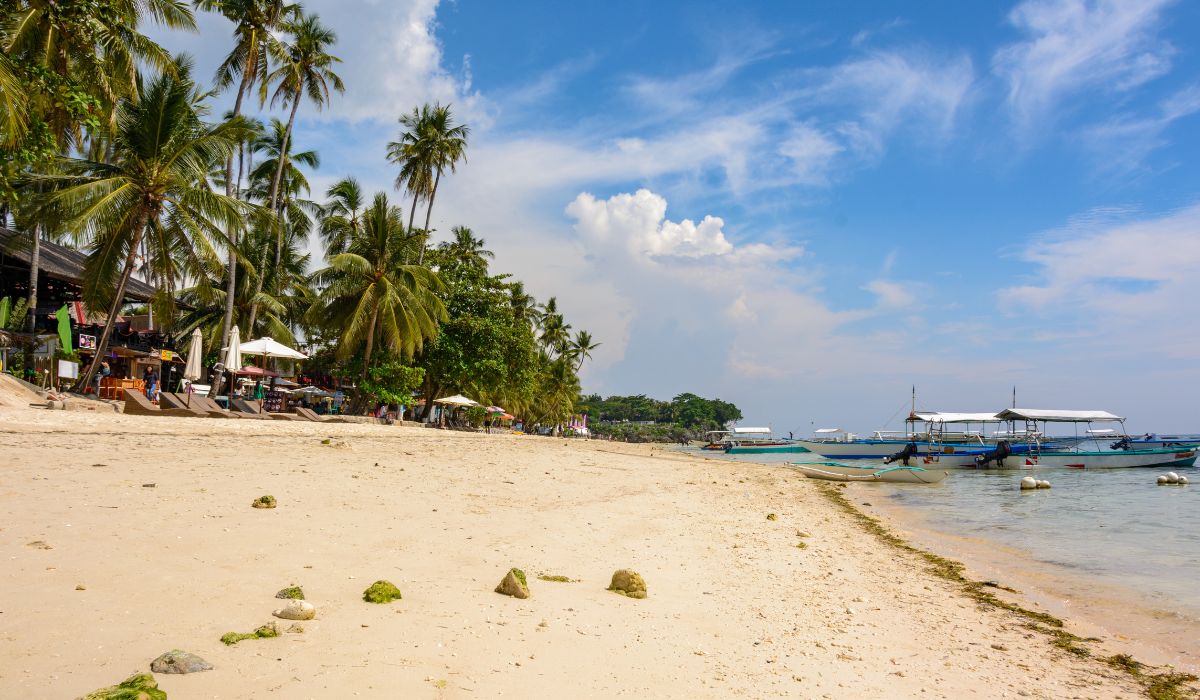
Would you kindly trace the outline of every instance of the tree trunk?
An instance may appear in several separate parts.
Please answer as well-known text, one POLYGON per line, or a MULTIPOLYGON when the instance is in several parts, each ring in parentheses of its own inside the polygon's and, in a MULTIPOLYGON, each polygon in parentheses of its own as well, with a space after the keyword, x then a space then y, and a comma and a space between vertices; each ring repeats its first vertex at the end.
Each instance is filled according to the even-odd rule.
MULTIPOLYGON (((285 165, 289 142, 300 100, 301 94, 296 94, 294 98, 290 117, 281 142, 276 171, 271 184, 269 202, 270 211, 277 215, 276 211, 278 204, 280 183, 285 165)), ((276 234, 275 257, 275 263, 277 267, 281 256, 282 238, 284 233, 281 225, 276 234)), ((249 325, 247 332, 251 334, 257 317, 258 305, 255 300, 251 304, 249 325)), ((256 284, 255 299, 262 291, 264 275, 260 265, 259 275, 256 284)), ((265 265, 265 253, 262 260, 265 265)))
POLYGON ((418 265, 423 264, 423 260, 427 239, 429 232, 430 220, 432 208, 442 172, 441 168, 437 168, 434 185, 431 191, 427 209, 427 213, 424 232, 426 239, 423 239, 420 253, 418 261, 418 265))
MULTIPOLYGON (((236 267, 237 263, 236 248, 237 231, 232 229, 229 233, 229 249, 228 253, 225 309, 222 328, 222 345, 227 344, 232 325, 236 285, 236 267)), ((233 179, 233 159, 231 155, 226 164, 226 196, 240 196, 240 168, 241 162, 239 157, 238 187, 236 189, 233 179)), ((233 114, 235 119, 240 115, 243 98, 252 77, 251 71, 244 69, 235 104, 233 114)))
POLYGON ((358 384, 356 388, 355 397, 351 405, 352 413, 361 414, 366 407, 367 396, 362 387, 363 381, 367 378, 370 365, 370 360, 373 350, 374 339, 378 316, 378 306, 376 306, 371 315, 366 342, 358 384))
POLYGON ((97 370, 107 348, 107 344, 115 325, 118 312, 123 305, 124 292, 133 270, 134 261, 149 220, 148 214, 143 213, 139 218, 134 239, 131 243, 122 274, 115 290, 113 299, 108 310, 108 315, 104 328, 95 348, 93 359, 84 373, 78 380, 73 388, 75 392, 82 393, 89 385, 97 370))
POLYGON ((39 270, 40 262, 40 224, 35 223, 31 229, 32 244, 30 262, 29 288, 26 326, 27 332, 31 333, 35 332, 36 312, 38 301, 39 270))

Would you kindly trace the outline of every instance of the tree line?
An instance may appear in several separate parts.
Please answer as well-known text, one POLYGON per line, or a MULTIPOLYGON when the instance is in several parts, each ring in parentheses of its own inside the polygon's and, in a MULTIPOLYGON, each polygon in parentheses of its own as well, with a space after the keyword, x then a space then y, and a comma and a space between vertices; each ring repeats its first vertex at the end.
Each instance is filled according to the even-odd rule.
POLYGON ((609 435, 633 441, 675 441, 698 438, 706 431, 722 429, 732 423, 742 419, 742 413, 734 404, 718 399, 707 399, 691 393, 682 393, 667 401, 656 400, 643 395, 601 397, 598 393, 581 398, 579 410, 588 415, 590 429, 602 435, 609 435))
POLYGON ((314 198, 307 177, 320 166, 320 153, 296 142, 295 123, 301 108, 321 110, 344 91, 335 33, 300 4, 263 0, 17 0, 0 5, 0 222, 22 232, 33 257, 27 324, 32 331, 37 300, 37 260, 42 240, 73 246, 87 253, 81 294, 87 310, 107 315, 93 360, 78 379, 77 389, 87 386, 106 350, 131 277, 136 273, 156 290, 150 305, 160 328, 181 339, 199 327, 210 350, 224 346, 235 326, 244 338, 266 336, 314 351, 311 368, 355 380, 357 408, 378 400, 404 403, 414 389, 431 398, 456 391, 502 406, 533 423, 563 422, 574 410, 579 397, 578 372, 598 344, 585 330, 573 332, 553 297, 539 304, 518 280, 492 272, 486 242, 466 227, 453 227, 448 241, 434 242, 431 218, 440 184, 466 162, 470 128, 456 121, 451 105, 424 104, 398 116, 398 134, 383 154, 396 167, 395 192, 368 193, 351 173, 314 198), (196 77, 192 60, 150 39, 143 31, 149 22, 180 31, 196 31, 196 12, 216 12, 230 22, 231 48, 208 83, 196 77), (216 116, 212 100, 226 91, 234 97, 232 110, 216 116), (323 260, 313 261, 305 251, 308 240, 319 240, 323 260))

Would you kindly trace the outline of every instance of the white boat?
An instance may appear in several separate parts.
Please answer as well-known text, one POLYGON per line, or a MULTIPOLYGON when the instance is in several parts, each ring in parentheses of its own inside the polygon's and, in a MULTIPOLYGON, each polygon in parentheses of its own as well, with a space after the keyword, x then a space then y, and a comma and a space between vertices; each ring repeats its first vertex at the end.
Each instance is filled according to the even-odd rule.
POLYGON ((943 470, 927 470, 921 467, 903 466, 855 466, 832 462, 815 462, 813 463, 793 463, 792 466, 809 478, 834 481, 862 481, 896 483, 921 483, 926 484, 942 482, 949 473, 943 470))
MULTIPOLYGON (((996 468, 1065 468, 1088 469, 1119 468, 1160 468, 1193 466, 1198 458, 1195 445, 1147 449, 1091 450, 1081 449, 1079 445, 1066 449, 1043 449, 1035 443, 1034 448, 1024 453, 1011 455, 997 463, 996 468)), ((1047 423, 1120 423, 1124 435, 1124 418, 1105 411, 1083 411, 1011 408, 996 414, 997 419, 1008 421, 1024 421, 1030 433, 1043 434, 1037 429, 1040 422, 1043 428, 1047 423)))

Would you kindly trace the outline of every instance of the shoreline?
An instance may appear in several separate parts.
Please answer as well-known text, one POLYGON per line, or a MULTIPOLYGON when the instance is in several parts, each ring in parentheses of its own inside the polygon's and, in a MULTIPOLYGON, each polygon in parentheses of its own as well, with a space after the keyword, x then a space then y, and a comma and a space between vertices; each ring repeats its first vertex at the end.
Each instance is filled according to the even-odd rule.
POLYGON ((180 419, 9 409, 0 406, 0 448, 12 459, 0 498, 0 554, 9 564, 0 576, 0 696, 75 697, 118 682, 173 647, 199 654, 217 667, 205 673, 155 677, 171 697, 344 697, 348 688, 367 696, 472 697, 554 690, 582 695, 912 697, 987 695, 1141 697, 1143 685, 1125 671, 1065 652, 1006 612, 982 606, 951 582, 927 573, 909 553, 890 551, 819 493, 815 483, 776 467, 692 458, 652 446, 461 433, 397 427, 180 419), (269 622, 275 590, 300 584, 318 611, 303 633, 224 646, 217 638, 269 622), (617 568, 634 568, 646 578, 649 598, 631 601, 604 590, 617 568), (492 592, 498 580, 514 565, 530 573, 531 598, 519 601, 492 592), (396 582, 404 598, 384 607, 362 603, 362 590, 377 578, 396 582), (249 502, 267 492, 280 500, 275 510, 253 510, 249 502), (573 583, 543 582, 540 574, 569 577, 573 583))

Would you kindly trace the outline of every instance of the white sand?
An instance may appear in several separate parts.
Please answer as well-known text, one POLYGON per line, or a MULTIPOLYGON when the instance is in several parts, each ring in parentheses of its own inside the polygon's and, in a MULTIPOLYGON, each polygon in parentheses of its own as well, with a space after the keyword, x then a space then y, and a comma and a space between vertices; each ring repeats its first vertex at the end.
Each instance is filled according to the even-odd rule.
POLYGON ((0 406, 0 698, 69 698, 118 682, 173 647, 197 653, 215 665, 213 672, 156 678, 172 698, 496 697, 537 691, 564 697, 1038 697, 1138 697, 1140 688, 1124 673, 1064 654, 1009 613, 985 609, 864 532, 806 481, 783 469, 684 458, 637 446, 375 426, 160 418, 34 410, 13 399, 0 406), (224 646, 217 640, 228 631, 248 632, 272 619, 278 588, 300 584, 318 611, 303 633, 224 646), (604 590, 613 571, 627 566, 644 574, 650 597, 633 601, 604 590), (512 565, 529 573, 532 598, 516 601, 492 590, 512 565), (362 590, 381 577, 399 585, 405 599, 381 606, 362 602, 362 590), (279 498, 275 510, 252 510, 249 502, 266 493, 279 498), (578 583, 543 583, 538 573, 567 575, 578 583), (806 551, 795 548, 797 529, 811 533, 806 551), (324 437, 347 441, 348 447, 323 446, 324 437))

